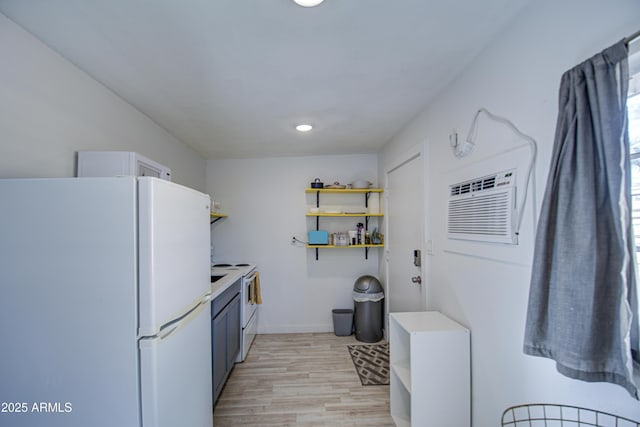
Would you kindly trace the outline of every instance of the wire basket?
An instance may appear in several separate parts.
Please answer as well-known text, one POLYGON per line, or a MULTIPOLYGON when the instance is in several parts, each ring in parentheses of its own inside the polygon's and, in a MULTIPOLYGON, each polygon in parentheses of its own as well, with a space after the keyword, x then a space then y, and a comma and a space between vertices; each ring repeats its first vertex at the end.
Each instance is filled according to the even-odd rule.
POLYGON ((584 426, 603 427, 640 427, 640 422, 632 420, 604 412, 572 406, 553 404, 528 404, 510 407, 503 412, 502 419, 502 426, 519 427, 580 427, 584 426))

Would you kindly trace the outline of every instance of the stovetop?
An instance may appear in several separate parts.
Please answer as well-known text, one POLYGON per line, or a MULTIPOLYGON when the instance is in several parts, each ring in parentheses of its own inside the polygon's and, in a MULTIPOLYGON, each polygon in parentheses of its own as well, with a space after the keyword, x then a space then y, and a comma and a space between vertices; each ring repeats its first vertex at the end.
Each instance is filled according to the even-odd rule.
POLYGON ((227 267, 248 267, 251 265, 247 263, 230 264, 228 263, 215 263, 217 264, 213 264, 212 267, 218 267, 222 268, 227 267))
POLYGON ((257 266, 251 263, 244 263, 240 262, 238 263, 216 262, 212 264, 212 272, 216 271, 220 272, 226 270, 240 270, 244 276, 248 275, 250 273, 255 270, 257 266))

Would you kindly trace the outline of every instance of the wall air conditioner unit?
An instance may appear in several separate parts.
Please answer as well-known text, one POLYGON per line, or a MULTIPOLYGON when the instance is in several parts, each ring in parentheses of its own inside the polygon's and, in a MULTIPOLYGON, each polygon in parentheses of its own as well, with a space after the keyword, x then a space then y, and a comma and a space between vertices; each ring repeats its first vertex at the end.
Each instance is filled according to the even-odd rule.
POLYGON ((515 169, 501 172, 455 184, 449 186, 448 219, 448 238, 455 239, 507 244, 518 244, 516 229, 516 176, 515 169))

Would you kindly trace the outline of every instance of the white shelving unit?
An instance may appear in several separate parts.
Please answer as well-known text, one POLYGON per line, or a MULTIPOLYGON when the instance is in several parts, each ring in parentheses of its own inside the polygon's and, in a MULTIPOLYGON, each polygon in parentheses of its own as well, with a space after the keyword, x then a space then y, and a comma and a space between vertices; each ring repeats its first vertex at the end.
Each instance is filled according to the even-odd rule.
POLYGON ((470 335, 468 330, 437 311, 423 312, 390 313, 389 317, 390 355, 391 370, 390 383, 391 414, 397 426, 423 426, 456 427, 470 426, 470 335))

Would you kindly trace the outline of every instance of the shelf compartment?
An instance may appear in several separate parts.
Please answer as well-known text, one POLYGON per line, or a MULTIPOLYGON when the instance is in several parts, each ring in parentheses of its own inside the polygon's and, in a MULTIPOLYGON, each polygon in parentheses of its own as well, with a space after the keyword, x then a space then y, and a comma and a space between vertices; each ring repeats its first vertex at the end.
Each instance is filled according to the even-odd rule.
POLYGON ((392 364, 391 369, 396 375, 400 382, 404 387, 408 393, 411 393, 411 373, 408 359, 404 361, 396 364, 392 364))
POLYGON ((396 371, 392 370, 390 376, 390 395, 395 397, 390 401, 390 409, 391 415, 397 427, 404 426, 411 427, 411 393, 402 385, 400 380, 398 379, 396 371))

